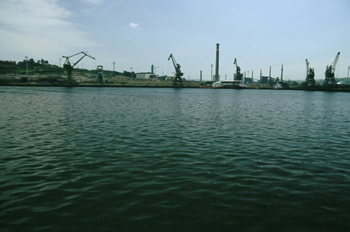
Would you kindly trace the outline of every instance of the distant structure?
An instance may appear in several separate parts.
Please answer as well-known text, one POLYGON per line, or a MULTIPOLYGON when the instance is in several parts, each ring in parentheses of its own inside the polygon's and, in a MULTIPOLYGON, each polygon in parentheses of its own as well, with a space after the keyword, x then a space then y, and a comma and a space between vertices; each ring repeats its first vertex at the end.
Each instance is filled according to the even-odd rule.
POLYGON ((219 79, 219 43, 217 43, 216 46, 216 60, 215 75, 215 82, 219 81, 220 77, 219 79))
POLYGON ((180 69, 181 67, 181 65, 177 63, 172 53, 169 57, 168 60, 172 59, 173 64, 175 69, 175 78, 173 82, 174 87, 175 86, 179 86, 179 87, 183 85, 183 81, 181 77, 183 76, 183 74, 180 69))
POLYGON ((260 69, 260 83, 263 84, 267 84, 269 80, 269 76, 262 76, 262 69, 260 69))
POLYGON ((156 69, 161 67, 157 67, 153 65, 151 67, 152 70, 151 71, 154 75, 156 73, 156 69))
POLYGON ((147 79, 156 78, 159 76, 151 72, 139 72, 141 73, 136 73, 136 79, 147 79))
POLYGON ((241 70, 240 66, 238 66, 236 57, 233 64, 237 65, 236 66, 236 73, 234 75, 234 80, 237 81, 241 82, 243 79, 243 74, 240 72, 241 70))
POLYGON ((80 52, 76 54, 69 56, 63 56, 61 57, 66 58, 66 60, 63 66, 64 70, 65 69, 67 73, 67 81, 70 82, 71 82, 71 76, 74 66, 75 66, 86 56, 87 56, 95 60, 95 58, 89 55, 85 52, 81 51, 83 52, 80 52), (79 60, 72 65, 73 64, 71 64, 69 59, 74 56, 78 55, 80 54, 84 54, 79 60))
MULTIPOLYGON (((245 77, 244 79, 244 83, 253 83, 253 69, 251 73, 252 73, 252 76, 250 77, 245 77)), ((249 75, 249 72, 248 73, 249 75)))
POLYGON ((308 86, 315 86, 315 81, 314 77, 315 75, 314 68, 310 68, 308 60, 306 58, 306 80, 305 85, 308 86))
POLYGON ((283 84, 283 65, 282 63, 281 70, 281 81, 283 84))
POLYGON ((104 76, 103 71, 103 67, 102 65, 98 65, 97 67, 97 71, 95 83, 99 83, 97 82, 105 84, 104 76))
POLYGON ((325 79, 323 85, 336 85, 336 81, 334 76, 335 74, 335 70, 338 59, 340 55, 340 52, 338 52, 332 64, 326 67, 325 75, 325 79))

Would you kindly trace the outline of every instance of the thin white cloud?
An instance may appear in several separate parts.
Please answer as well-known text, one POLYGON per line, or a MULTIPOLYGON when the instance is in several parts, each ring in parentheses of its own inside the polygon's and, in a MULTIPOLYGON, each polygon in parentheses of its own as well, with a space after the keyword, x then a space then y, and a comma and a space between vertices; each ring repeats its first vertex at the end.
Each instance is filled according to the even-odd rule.
POLYGON ((61 7, 58 0, 36 0, 34 5, 32 0, 0 0, 0 53, 5 56, 23 54, 35 57, 42 57, 44 58, 53 53, 62 53, 84 47, 95 46, 89 39, 87 35, 76 25, 70 22, 69 17, 74 15, 65 8, 61 7))
POLYGON ((83 2, 89 3, 94 5, 98 5, 104 2, 102 1, 104 0, 83 0, 83 2))
POLYGON ((136 28, 134 29, 138 28, 139 24, 137 23, 132 22, 128 25, 131 26, 132 28, 136 28))

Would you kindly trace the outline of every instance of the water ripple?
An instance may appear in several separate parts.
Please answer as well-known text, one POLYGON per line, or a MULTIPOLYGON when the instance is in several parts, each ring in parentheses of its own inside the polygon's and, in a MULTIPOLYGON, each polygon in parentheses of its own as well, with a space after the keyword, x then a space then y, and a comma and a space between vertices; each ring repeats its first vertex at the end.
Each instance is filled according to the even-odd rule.
POLYGON ((339 93, 319 93, 291 91, 209 90, 140 89, 66 88, 30 88, 2 87, 0 93, 3 100, 0 118, 0 224, 4 231, 109 231, 113 230, 130 231, 229 231, 345 231, 349 228, 350 202, 348 195, 350 191, 349 125, 350 105, 347 94, 339 93))

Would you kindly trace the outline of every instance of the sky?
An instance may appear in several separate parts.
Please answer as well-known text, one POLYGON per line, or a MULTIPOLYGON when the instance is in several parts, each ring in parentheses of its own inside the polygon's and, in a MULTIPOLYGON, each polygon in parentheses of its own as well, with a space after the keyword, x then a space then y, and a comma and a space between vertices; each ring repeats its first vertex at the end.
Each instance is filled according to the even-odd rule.
MULTIPOLYGON (((283 76, 284 80, 304 80, 306 75, 305 58, 309 61, 311 67, 315 68, 315 79, 323 79, 326 66, 332 64, 338 51, 340 55, 335 73, 337 77, 347 77, 350 61, 350 0, 344 0, 182 0, 58 0, 0 0, 0 60, 22 61, 26 55, 35 60, 46 59, 50 64, 63 65, 65 59, 61 56, 69 56, 85 50, 96 60, 86 57, 75 67, 90 69, 96 69, 96 65, 103 65, 105 70, 113 70, 113 61, 117 71, 151 72, 151 64, 156 67, 155 72, 160 75, 173 75, 174 69, 172 62, 168 61, 169 55, 173 54, 186 79, 198 80, 202 69, 203 80, 211 80, 211 64, 215 73, 216 44, 220 43, 220 60, 219 71, 221 80, 232 80, 235 69, 233 62, 235 58, 242 71, 246 73, 247 77, 259 78, 261 68, 263 75, 268 76, 270 65, 272 77, 280 77, 282 64, 284 69, 283 76)), ((77 61, 82 55, 71 57, 72 62, 77 61)))

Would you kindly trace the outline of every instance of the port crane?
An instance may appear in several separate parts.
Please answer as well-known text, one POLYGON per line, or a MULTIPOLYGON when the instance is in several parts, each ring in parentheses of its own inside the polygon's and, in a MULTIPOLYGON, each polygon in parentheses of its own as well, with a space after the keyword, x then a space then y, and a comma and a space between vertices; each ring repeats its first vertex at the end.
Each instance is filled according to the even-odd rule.
POLYGON ((332 64, 333 65, 327 65, 325 73, 325 79, 323 83, 325 85, 336 85, 336 81, 334 76, 335 74, 335 70, 338 59, 340 55, 340 52, 338 52, 332 64))
POLYGON ((170 54, 170 55, 168 59, 169 61, 171 58, 175 69, 175 78, 173 82, 175 85, 178 84, 182 84, 183 80, 182 80, 181 76, 183 76, 183 74, 180 69, 181 67, 181 65, 177 63, 173 55, 174 54, 170 54))
POLYGON ((310 68, 309 63, 309 62, 306 58, 306 85, 309 86, 307 85, 314 86, 315 84, 315 82, 314 75, 315 77, 314 68, 310 68))
POLYGON ((243 77, 243 74, 240 72, 241 70, 240 66, 238 66, 236 57, 233 64, 237 65, 236 66, 236 73, 234 75, 234 80, 237 81, 242 81, 243 77))
POLYGON ((87 52, 82 52, 84 51, 80 52, 70 56, 63 56, 61 57, 66 58, 66 60, 63 66, 63 67, 67 72, 67 81, 70 82, 71 82, 71 76, 73 68, 86 56, 87 56, 95 60, 95 58, 87 54, 87 52), (83 56, 77 61, 72 65, 69 59, 75 56, 80 54, 83 54, 83 56))

